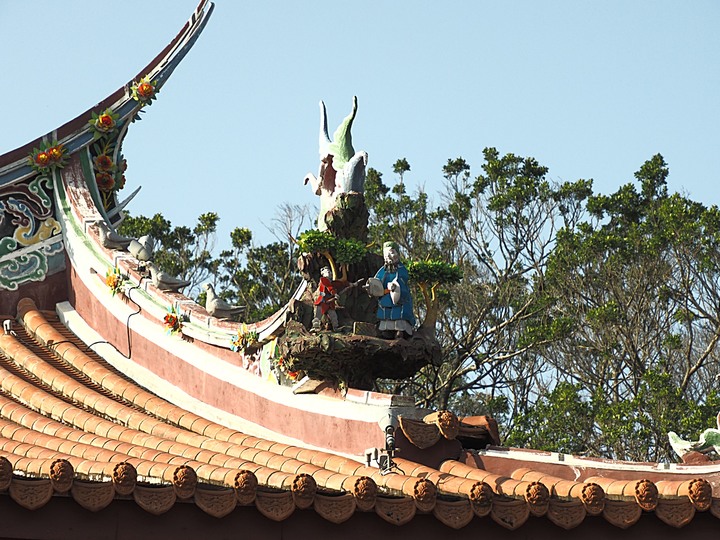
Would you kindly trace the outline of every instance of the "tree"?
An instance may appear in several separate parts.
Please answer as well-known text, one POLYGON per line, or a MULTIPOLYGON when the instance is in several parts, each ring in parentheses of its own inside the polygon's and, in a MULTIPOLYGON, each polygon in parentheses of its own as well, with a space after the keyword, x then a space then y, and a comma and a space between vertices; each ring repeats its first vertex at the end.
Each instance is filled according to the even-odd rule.
POLYGON ((195 227, 179 226, 175 227, 159 213, 150 218, 143 216, 134 217, 127 214, 118 231, 124 235, 137 238, 146 235, 152 236, 156 244, 153 259, 154 263, 163 270, 182 279, 191 281, 186 293, 189 296, 198 292, 199 285, 206 281, 213 269, 213 258, 212 253, 215 245, 218 216, 214 211, 199 215, 195 227))
POLYGON ((406 158, 402 158, 397 160, 393 166, 393 172, 399 175, 399 180, 401 184, 403 183, 404 173, 411 171, 410 166, 406 158))
POLYGON ((457 261, 463 275, 462 283, 448 287, 438 318, 438 336, 443 350, 442 365, 426 367, 414 380, 391 383, 390 389, 415 395, 420 405, 447 409, 454 396, 462 396, 466 406, 468 395, 477 400, 476 412, 504 392, 516 403, 525 399, 529 387, 527 383, 539 370, 532 351, 566 329, 563 324, 547 317, 542 290, 547 259, 554 244, 554 232, 562 225, 574 223, 579 217, 582 202, 591 189, 588 182, 554 185, 545 178, 547 170, 531 158, 520 158, 511 154, 501 157, 495 149, 485 149, 484 173, 472 180, 469 166, 463 158, 449 160, 443 169, 445 188, 441 206, 431 208, 427 196, 420 190, 415 197, 408 196, 404 185, 398 184, 391 190, 384 185, 380 174, 374 174, 368 206, 371 211, 371 239, 378 243, 388 237, 395 239, 405 248, 408 260, 432 258, 448 263, 457 261))
POLYGON ((668 195, 666 180, 669 172, 662 156, 656 155, 645 163, 635 175, 640 189, 628 183, 613 194, 590 196, 587 203, 590 220, 559 231, 546 276, 545 293, 554 316, 568 321, 571 331, 545 345, 542 355, 553 379, 575 384, 595 401, 595 424, 584 436, 590 451, 618 459, 670 459, 674 457, 667 441, 667 430, 676 429, 669 421, 681 423, 682 414, 663 412, 663 407, 691 410, 705 403, 714 390, 714 379, 718 375, 717 346, 720 330, 717 308, 720 304, 720 253, 718 241, 718 209, 707 208, 677 194, 668 195))
POLYGON ((231 233, 231 247, 221 252, 213 267, 212 278, 215 283, 222 286, 221 297, 233 303, 237 303, 247 306, 247 320, 252 321, 261 320, 269 316, 290 300, 301 279, 296 267, 297 247, 295 239, 309 220, 309 209, 303 206, 286 204, 280 206, 273 220, 273 225, 270 229, 277 241, 265 245, 255 246, 252 241, 252 232, 246 228, 235 228, 231 233))

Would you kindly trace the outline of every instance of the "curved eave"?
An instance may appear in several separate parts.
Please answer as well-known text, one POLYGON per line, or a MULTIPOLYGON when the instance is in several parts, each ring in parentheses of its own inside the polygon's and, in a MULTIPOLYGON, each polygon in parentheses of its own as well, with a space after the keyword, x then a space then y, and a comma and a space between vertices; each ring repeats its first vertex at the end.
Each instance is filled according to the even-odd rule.
MULTIPOLYGON (((479 424, 465 419, 447 422, 431 416, 408 425, 411 437, 438 430, 439 441, 425 449, 432 455, 439 444, 442 456, 435 467, 397 456, 391 475, 344 456, 254 436, 200 416, 151 393, 87 348, 51 312, 41 312, 27 299, 18 306, 18 322, 7 320, 8 332, 0 335, 0 498, 6 493, 19 505, 33 512, 61 498, 71 498, 83 508, 95 512, 133 499, 142 510, 157 515, 170 511, 178 502, 194 503, 202 511, 216 518, 242 513, 241 506, 253 507, 269 521, 287 521, 298 510, 315 511, 319 518, 338 524, 370 511, 392 525, 408 525, 409 529, 394 529, 394 536, 415 538, 413 522, 433 527, 421 514, 430 514, 448 528, 467 529, 462 538, 483 534, 504 539, 497 526, 542 538, 558 536, 548 525, 577 530, 578 534, 610 524, 616 531, 630 527, 639 532, 658 519, 669 527, 649 526, 664 533, 690 525, 715 527, 720 514, 717 465, 673 471, 658 470, 652 477, 644 464, 586 460, 586 469, 565 455, 560 467, 550 467, 557 454, 502 448, 463 452, 454 460, 446 451, 455 436, 451 426, 459 424, 458 433, 479 424)), ((397 438, 402 450, 409 450, 410 439, 397 438)))
POLYGON ((93 112, 97 113, 109 108, 119 114, 121 120, 125 120, 135 114, 138 103, 132 98, 130 89, 134 82, 145 76, 156 82, 158 91, 192 47, 204 28, 214 8, 214 4, 205 0, 201 0, 191 17, 172 41, 144 68, 133 78, 109 96, 73 119, 52 131, 18 148, 0 156, 0 187, 22 179, 34 173, 28 162, 28 155, 45 140, 55 140, 64 144, 71 154, 87 146, 93 139, 93 134, 88 122, 93 112))

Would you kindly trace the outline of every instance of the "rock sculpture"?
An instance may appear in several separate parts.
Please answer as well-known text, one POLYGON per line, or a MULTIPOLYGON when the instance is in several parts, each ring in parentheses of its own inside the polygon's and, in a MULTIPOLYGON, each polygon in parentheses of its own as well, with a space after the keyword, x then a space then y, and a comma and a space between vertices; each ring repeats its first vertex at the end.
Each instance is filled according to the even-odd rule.
POLYGON ((320 208, 317 225, 320 231, 327 230, 326 215, 334 208, 338 195, 345 193, 363 193, 368 154, 363 151, 355 152, 352 144, 351 127, 357 112, 357 98, 354 96, 352 112, 343 121, 335 132, 332 141, 328 134, 326 109, 324 102, 320 102, 321 113, 319 142, 320 164, 317 178, 311 173, 307 174, 304 180, 305 184, 309 182, 315 194, 320 196, 320 208))

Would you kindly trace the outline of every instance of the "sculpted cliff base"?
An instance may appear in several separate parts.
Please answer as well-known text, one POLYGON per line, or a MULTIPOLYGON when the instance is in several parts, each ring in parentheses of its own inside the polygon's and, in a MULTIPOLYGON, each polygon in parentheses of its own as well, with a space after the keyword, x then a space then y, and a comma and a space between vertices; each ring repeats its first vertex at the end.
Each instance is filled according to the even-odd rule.
POLYGON ((314 379, 328 380, 362 390, 371 390, 376 379, 402 379, 412 376, 420 369, 440 357, 440 346, 435 340, 424 335, 421 331, 417 332, 409 339, 396 339, 390 340, 369 336, 324 331, 317 333, 310 332, 298 321, 290 321, 287 325, 285 334, 278 341, 280 352, 292 371, 302 371, 314 379))

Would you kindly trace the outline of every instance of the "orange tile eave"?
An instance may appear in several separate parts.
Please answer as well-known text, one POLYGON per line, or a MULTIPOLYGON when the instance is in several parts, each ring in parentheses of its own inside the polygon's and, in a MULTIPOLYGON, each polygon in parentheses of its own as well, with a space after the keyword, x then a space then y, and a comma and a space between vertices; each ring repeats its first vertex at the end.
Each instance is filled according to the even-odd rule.
MULTIPOLYGON (((260 452, 251 448, 239 448, 238 444, 220 441, 173 426, 165 425, 158 429, 162 422, 146 415, 139 419, 135 411, 127 411, 127 421, 139 422, 137 427, 151 433, 160 431, 167 437, 168 431, 191 440, 197 445, 189 451, 196 456, 203 456, 205 461, 196 465, 202 480, 215 483, 223 483, 237 489, 238 465, 252 468, 258 474, 252 474, 253 482, 258 483, 258 476, 264 478, 268 487, 285 490, 292 495, 298 508, 311 504, 316 489, 314 477, 307 473, 326 476, 331 490, 358 490, 358 482, 375 485, 370 479, 324 470, 317 466, 275 453, 263 453, 263 459, 272 460, 278 468, 290 468, 293 474, 269 468, 252 462, 242 462, 238 459, 234 459, 232 470, 208 462, 222 461, 226 464, 233 457, 202 449, 202 445, 206 443, 240 451, 260 452), (303 503, 303 498, 311 501, 303 503)), ((72 406, 50 395, 34 384, 22 380, 11 373, 4 371, 5 389, 15 387, 25 398, 26 403, 34 405, 40 411, 77 426, 75 438, 90 437, 90 448, 74 442, 65 440, 55 440, 56 456, 60 456, 59 449, 63 448, 70 452, 77 452, 80 456, 67 455, 77 466, 88 461, 82 459, 82 452, 99 452, 92 445, 106 445, 116 447, 125 444, 123 451, 125 455, 116 455, 117 460, 127 458, 136 462, 136 472, 145 473, 152 480, 153 474, 160 482, 167 481, 171 471, 176 476, 177 467, 157 467, 162 463, 142 462, 141 458, 132 458, 129 454, 133 451, 140 452, 139 446, 132 444, 138 440, 157 442, 159 447, 166 446, 169 451, 166 461, 176 460, 173 452, 180 453, 188 450, 187 446, 174 441, 149 439, 152 435, 115 424, 72 406), (123 442, 103 437, 102 430, 126 440, 123 442), (89 429, 95 433, 85 433, 83 429, 89 429)), ((43 364, 42 360, 17 341, 14 336, 6 335, 0 341, 0 346, 9 358, 16 358, 30 373, 34 372, 41 382, 46 379, 56 383, 56 389, 78 399, 87 407, 118 413, 126 407, 120 404, 104 407, 103 401, 109 399, 95 394, 89 389, 71 381, 66 375, 55 373, 56 369, 43 364)), ((5 409, 10 416, 17 416, 17 421, 25 418, 30 425, 52 432, 64 431, 63 435, 68 436, 68 428, 26 408, 10 403, 5 409)), ((199 421, 195 417, 191 424, 200 431, 230 438, 248 440, 247 436, 234 432, 223 426, 213 426, 205 420, 199 421)), ((36 330, 47 339, 60 338, 49 333, 53 330, 36 310, 28 310, 25 315, 30 314, 36 330)), ((72 359, 81 359, 83 367, 90 364, 73 350, 74 344, 63 344, 72 359)), ((292 453, 292 449, 285 445, 277 446, 276 442, 264 442, 258 439, 257 443, 292 453)), ((372 502, 364 488, 359 506, 366 506, 372 502)), ((34 433, 35 440, 43 439, 46 445, 52 437, 40 437, 34 433)), ((153 397, 159 407, 167 406, 163 401, 153 397)), ((22 429, 14 428, 12 433, 19 433, 22 429)), ((38 449, 33 451, 42 453, 48 449, 38 449)), ((97 376, 99 370, 94 369, 93 374, 97 376)), ((25 434, 33 430, 27 428, 25 434)), ((158 454, 153 454, 157 462, 158 454)), ((79 476, 84 476, 82 472, 78 471, 79 476)), ((337 466, 342 468, 342 461, 337 466)))
POLYGON ((352 514, 335 515, 329 509, 338 505, 322 503, 325 491, 353 498, 353 511, 374 511, 382 518, 398 525, 411 519, 415 512, 431 512, 448 527, 460 528, 474 518, 489 517, 506 528, 519 528, 530 515, 544 516, 562 528, 577 527, 583 521, 569 516, 602 515, 617 526, 629 526, 617 504, 654 511, 659 518, 676 526, 666 505, 673 501, 690 504, 697 511, 709 510, 720 518, 720 509, 703 479, 651 482, 590 478, 580 483, 549 475, 529 465, 504 476, 456 462, 444 462, 438 471, 408 461, 396 460, 403 474, 386 474, 344 457, 246 435, 189 413, 149 393, 109 369, 101 362, 81 350, 31 303, 24 303, 21 318, 36 341, 32 347, 16 342, 15 336, 0 336, 0 348, 7 359, 16 359, 21 372, 1 372, 3 390, 28 406, 0 398, 0 452, 5 450, 6 460, 0 460, 0 489, 3 466, 18 471, 10 478, 20 482, 23 475, 46 479, 53 485, 49 468, 54 462, 59 471, 70 471, 77 488, 92 482, 141 497, 143 479, 162 489, 171 489, 177 499, 193 499, 203 508, 203 485, 214 484, 229 498, 228 508, 237 504, 253 504, 270 519, 285 519, 296 508, 313 508, 325 518, 339 523, 352 514), (66 365, 91 378, 98 387, 82 384, 64 371, 66 365), (56 355, 61 363, 56 367, 31 351, 39 343, 44 353, 56 355), (134 488, 125 487, 114 478, 134 477, 134 488), (272 498, 284 493, 283 512, 273 513, 279 502, 272 498), (22 378, 22 369, 38 379, 22 378), (76 400, 79 407, 62 400, 76 400), (280 491, 265 492, 263 486, 280 491))
MULTIPOLYGON (((297 471, 301 466, 307 473, 308 465, 286 459, 280 460, 278 456, 299 455, 302 449, 248 436, 203 419, 194 414, 183 411, 182 415, 178 415, 183 421, 184 427, 197 433, 209 431, 214 432, 216 437, 226 440, 233 444, 224 447, 220 441, 212 440, 206 443, 216 448, 221 445, 223 452, 229 452, 236 445, 235 440, 241 440, 245 445, 252 444, 259 448, 275 448, 283 453, 264 457, 260 452, 255 451, 255 455, 248 454, 249 450, 243 449, 241 457, 254 461, 260 460, 259 464, 264 465, 269 457, 276 457, 276 463, 282 463, 281 467, 288 472, 297 471)), ((361 476, 377 476, 377 469, 367 468, 350 459, 325 452, 313 451, 306 454, 305 460, 308 464, 350 477, 361 476)), ((28 331, 35 330, 37 339, 44 343, 57 343, 63 336, 48 323, 45 318, 34 306, 31 300, 22 300, 18 308, 18 318, 32 323, 28 331)), ((81 359, 80 367, 92 367, 95 375, 101 374, 102 384, 112 379, 116 391, 124 385, 113 380, 111 374, 106 373, 106 368, 99 369, 96 361, 84 358, 86 354, 77 350, 76 346, 70 343, 64 343, 65 347, 61 352, 54 346, 59 355, 65 355, 74 360, 81 359)), ((138 400, 145 399, 143 406, 147 407, 151 400, 156 408, 147 411, 158 415, 158 408, 164 408, 169 413, 178 408, 140 389, 133 398, 133 402, 139 405, 138 400)), ((396 482, 391 482, 392 486, 385 486, 390 492, 399 495, 413 495, 414 489, 409 486, 403 486, 396 482), (398 484, 398 490, 393 488, 398 484)), ((178 432, 175 428, 149 419, 154 428, 140 430, 154 433, 155 429, 178 432)), ((335 476, 318 470, 312 475, 320 480, 320 484, 324 487, 325 480, 335 476)), ((92 401, 94 407, 107 401, 107 400, 92 401)), ((184 431, 180 431, 182 436, 191 437, 184 431)), ((345 479, 342 483, 347 484, 353 481, 345 479)), ((332 485, 337 485, 338 481, 336 476, 332 485)), ((191 444, 198 444, 194 441, 185 441, 191 444)), ((123 381, 127 385, 131 384, 127 381, 123 381)))

